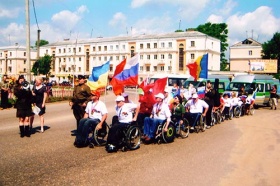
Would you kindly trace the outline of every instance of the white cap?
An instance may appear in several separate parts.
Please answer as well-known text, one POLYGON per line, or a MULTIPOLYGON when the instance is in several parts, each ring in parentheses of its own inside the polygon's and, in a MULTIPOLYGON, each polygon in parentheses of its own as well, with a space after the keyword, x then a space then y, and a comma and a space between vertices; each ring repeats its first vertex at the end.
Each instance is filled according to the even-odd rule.
POLYGON ((158 94, 154 96, 157 98, 159 98, 164 99, 164 95, 162 93, 158 93, 158 94))
POLYGON ((116 100, 114 101, 124 101, 125 100, 123 96, 117 96, 116 100))
POLYGON ((122 93, 123 98, 124 97, 128 97, 128 94, 126 93, 122 93))
POLYGON ((192 98, 198 98, 198 94, 194 93, 192 96, 192 98))

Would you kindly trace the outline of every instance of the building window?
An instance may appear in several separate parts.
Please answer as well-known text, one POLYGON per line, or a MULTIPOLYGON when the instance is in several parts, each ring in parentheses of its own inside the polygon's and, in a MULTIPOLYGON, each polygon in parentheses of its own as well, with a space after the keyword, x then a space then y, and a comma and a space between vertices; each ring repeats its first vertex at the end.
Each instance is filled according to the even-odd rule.
POLYGON ((161 54, 161 59, 164 59, 164 54, 161 54))
POLYGON ((96 47, 91 48, 93 49, 94 52, 96 49, 96 47))
POLYGON ((147 43, 147 47, 149 50, 150 47, 150 43, 147 43))
POLYGON ((98 46, 98 51, 101 51, 101 46, 98 46))
POLYGON ((116 50, 119 50, 119 45, 116 45, 116 50))
POLYGON ((79 57, 79 61, 82 61, 81 57, 79 57))
MULTIPOLYGON (((70 54, 71 51, 71 48, 68 49, 70 54)), ((48 50, 46 50, 46 53, 48 53, 48 50)))
POLYGON ((64 47, 63 52, 64 53, 66 53, 66 49, 64 47))
POLYGON ((165 43, 163 41, 161 44, 161 48, 164 48, 165 47, 165 43))
POLYGON ((143 55, 140 55, 140 59, 143 60, 143 55))
POLYGON ((156 73, 157 70, 157 66, 154 66, 154 70, 156 73))
POLYGON ((107 56, 105 56, 104 59, 104 61, 107 61, 107 56))
POLYGON ((107 46, 104 46, 104 51, 107 51, 107 46))
POLYGON ((122 45, 122 49, 125 50, 125 45, 122 45))
POLYGON ((96 59, 96 57, 93 57, 93 61, 97 60, 96 59))
POLYGON ((191 59, 195 59, 195 54, 191 54, 191 59))
POLYGON ((252 56, 252 50, 249 50, 249 55, 252 56))
POLYGON ((168 54, 168 59, 172 59, 172 54, 168 54))
POLYGON ((81 52, 81 47, 79 47, 79 52, 81 52))
POLYGON ((140 44, 140 49, 143 49, 143 44, 140 44))
POLYGON ((23 72, 26 72, 26 68, 22 69, 25 71, 23 72))
POLYGON ((157 43, 154 43, 154 48, 157 48, 157 43))
POLYGON ((147 59, 150 60, 150 55, 147 55, 147 59))
POLYGON ((122 60, 126 59, 125 58, 125 56, 122 56, 122 60))
POLYGON ((24 64, 26 64, 26 60, 24 60, 24 64))
POLYGON ((168 45, 169 48, 172 48, 172 42, 169 42, 168 45))
POLYGON ((140 66, 140 71, 143 71, 143 66, 140 66))
POLYGON ((79 72, 81 72, 81 67, 77 68, 79 69, 79 72))
POLYGON ((150 71, 150 66, 146 66, 146 71, 150 72, 148 71, 150 71))
POLYGON ((113 45, 110 45, 110 50, 113 50, 113 45))
POLYGON ((195 47, 195 41, 191 41, 191 47, 195 47))
POLYGON ((183 46, 179 48, 179 71, 182 71, 184 68, 184 46, 183 46))
POLYGON ((113 70, 113 65, 110 65, 110 66, 111 67, 109 68, 111 73, 113 70))
POLYGON ((113 55, 112 57, 111 55, 109 60, 112 61, 113 59, 113 55))
POLYGON ((119 56, 116 56, 116 60, 119 60, 119 56))
POLYGON ((154 58, 155 59, 157 59, 157 55, 155 53, 154 58))
POLYGON ((12 56, 12 52, 10 52, 10 56, 12 56))
POLYGON ((164 71, 164 66, 160 66, 160 71, 164 71))
POLYGON ((24 56, 26 56, 26 52, 24 52, 24 56))
POLYGON ((99 57, 99 61, 101 61, 101 57, 99 57))

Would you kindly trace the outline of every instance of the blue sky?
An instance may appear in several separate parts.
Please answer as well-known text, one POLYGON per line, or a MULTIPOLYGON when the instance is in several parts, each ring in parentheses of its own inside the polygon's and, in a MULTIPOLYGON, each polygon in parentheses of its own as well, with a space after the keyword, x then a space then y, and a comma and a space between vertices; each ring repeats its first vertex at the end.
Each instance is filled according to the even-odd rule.
MULTIPOLYGON (((207 22, 218 23, 228 23, 229 34, 228 43, 232 45, 248 37, 252 37, 256 40, 262 43, 271 39, 274 33, 280 32, 280 11, 276 8, 280 6, 280 0, 34 0, 38 24, 41 31, 41 38, 49 41, 50 43, 62 40, 66 38, 74 39, 78 38, 81 39, 99 37, 107 37, 125 35, 134 35, 173 32, 178 29, 194 28, 207 22)), ((16 44, 25 45, 25 0, 0 0, 0 46, 7 46, 16 44)), ((33 1, 30 0, 31 45, 35 45, 37 28, 33 6, 33 1)))

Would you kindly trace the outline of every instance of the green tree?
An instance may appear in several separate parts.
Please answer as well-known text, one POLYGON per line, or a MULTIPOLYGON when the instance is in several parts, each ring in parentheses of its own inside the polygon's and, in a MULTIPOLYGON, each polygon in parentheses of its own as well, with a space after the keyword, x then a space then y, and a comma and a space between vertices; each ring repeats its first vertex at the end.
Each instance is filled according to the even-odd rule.
POLYGON ((185 32, 182 30, 177 30, 174 32, 185 32))
POLYGON ((33 65, 31 72, 35 73, 34 74, 34 75, 38 75, 41 74, 46 75, 47 78, 51 69, 51 67, 52 57, 49 55, 45 55, 44 57, 40 57, 33 65))
MULTIPOLYGON (((39 45, 40 46, 46 45, 50 43, 49 42, 45 40, 40 40, 39 45)), ((37 46, 37 40, 35 43, 35 46, 37 46)))
POLYGON ((221 43, 220 52, 221 52, 220 56, 221 62, 220 69, 221 71, 225 71, 229 70, 228 68, 228 64, 227 60, 225 56, 225 51, 227 51, 228 45, 227 41, 228 35, 227 36, 228 32, 227 25, 226 23, 221 23, 215 24, 217 23, 212 23, 208 22, 208 23, 201 25, 198 26, 195 30, 203 33, 215 38, 219 39, 221 43))
POLYGON ((280 65, 280 33, 276 32, 273 36, 271 40, 268 41, 263 43, 262 46, 262 58, 265 59, 277 59, 277 71, 278 73, 274 76, 279 79, 280 75, 279 73, 280 65))

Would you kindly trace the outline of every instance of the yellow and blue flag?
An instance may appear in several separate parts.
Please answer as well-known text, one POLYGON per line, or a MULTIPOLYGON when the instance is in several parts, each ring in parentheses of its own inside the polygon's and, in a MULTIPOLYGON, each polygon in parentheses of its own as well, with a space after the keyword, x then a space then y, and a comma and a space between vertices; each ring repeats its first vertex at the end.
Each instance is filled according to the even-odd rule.
POLYGON ((100 66, 94 67, 93 67, 91 76, 89 78, 87 82, 87 84, 90 88, 91 90, 95 90, 97 89, 106 87, 108 79, 108 75, 109 71, 110 61, 109 61, 104 64, 100 66))

